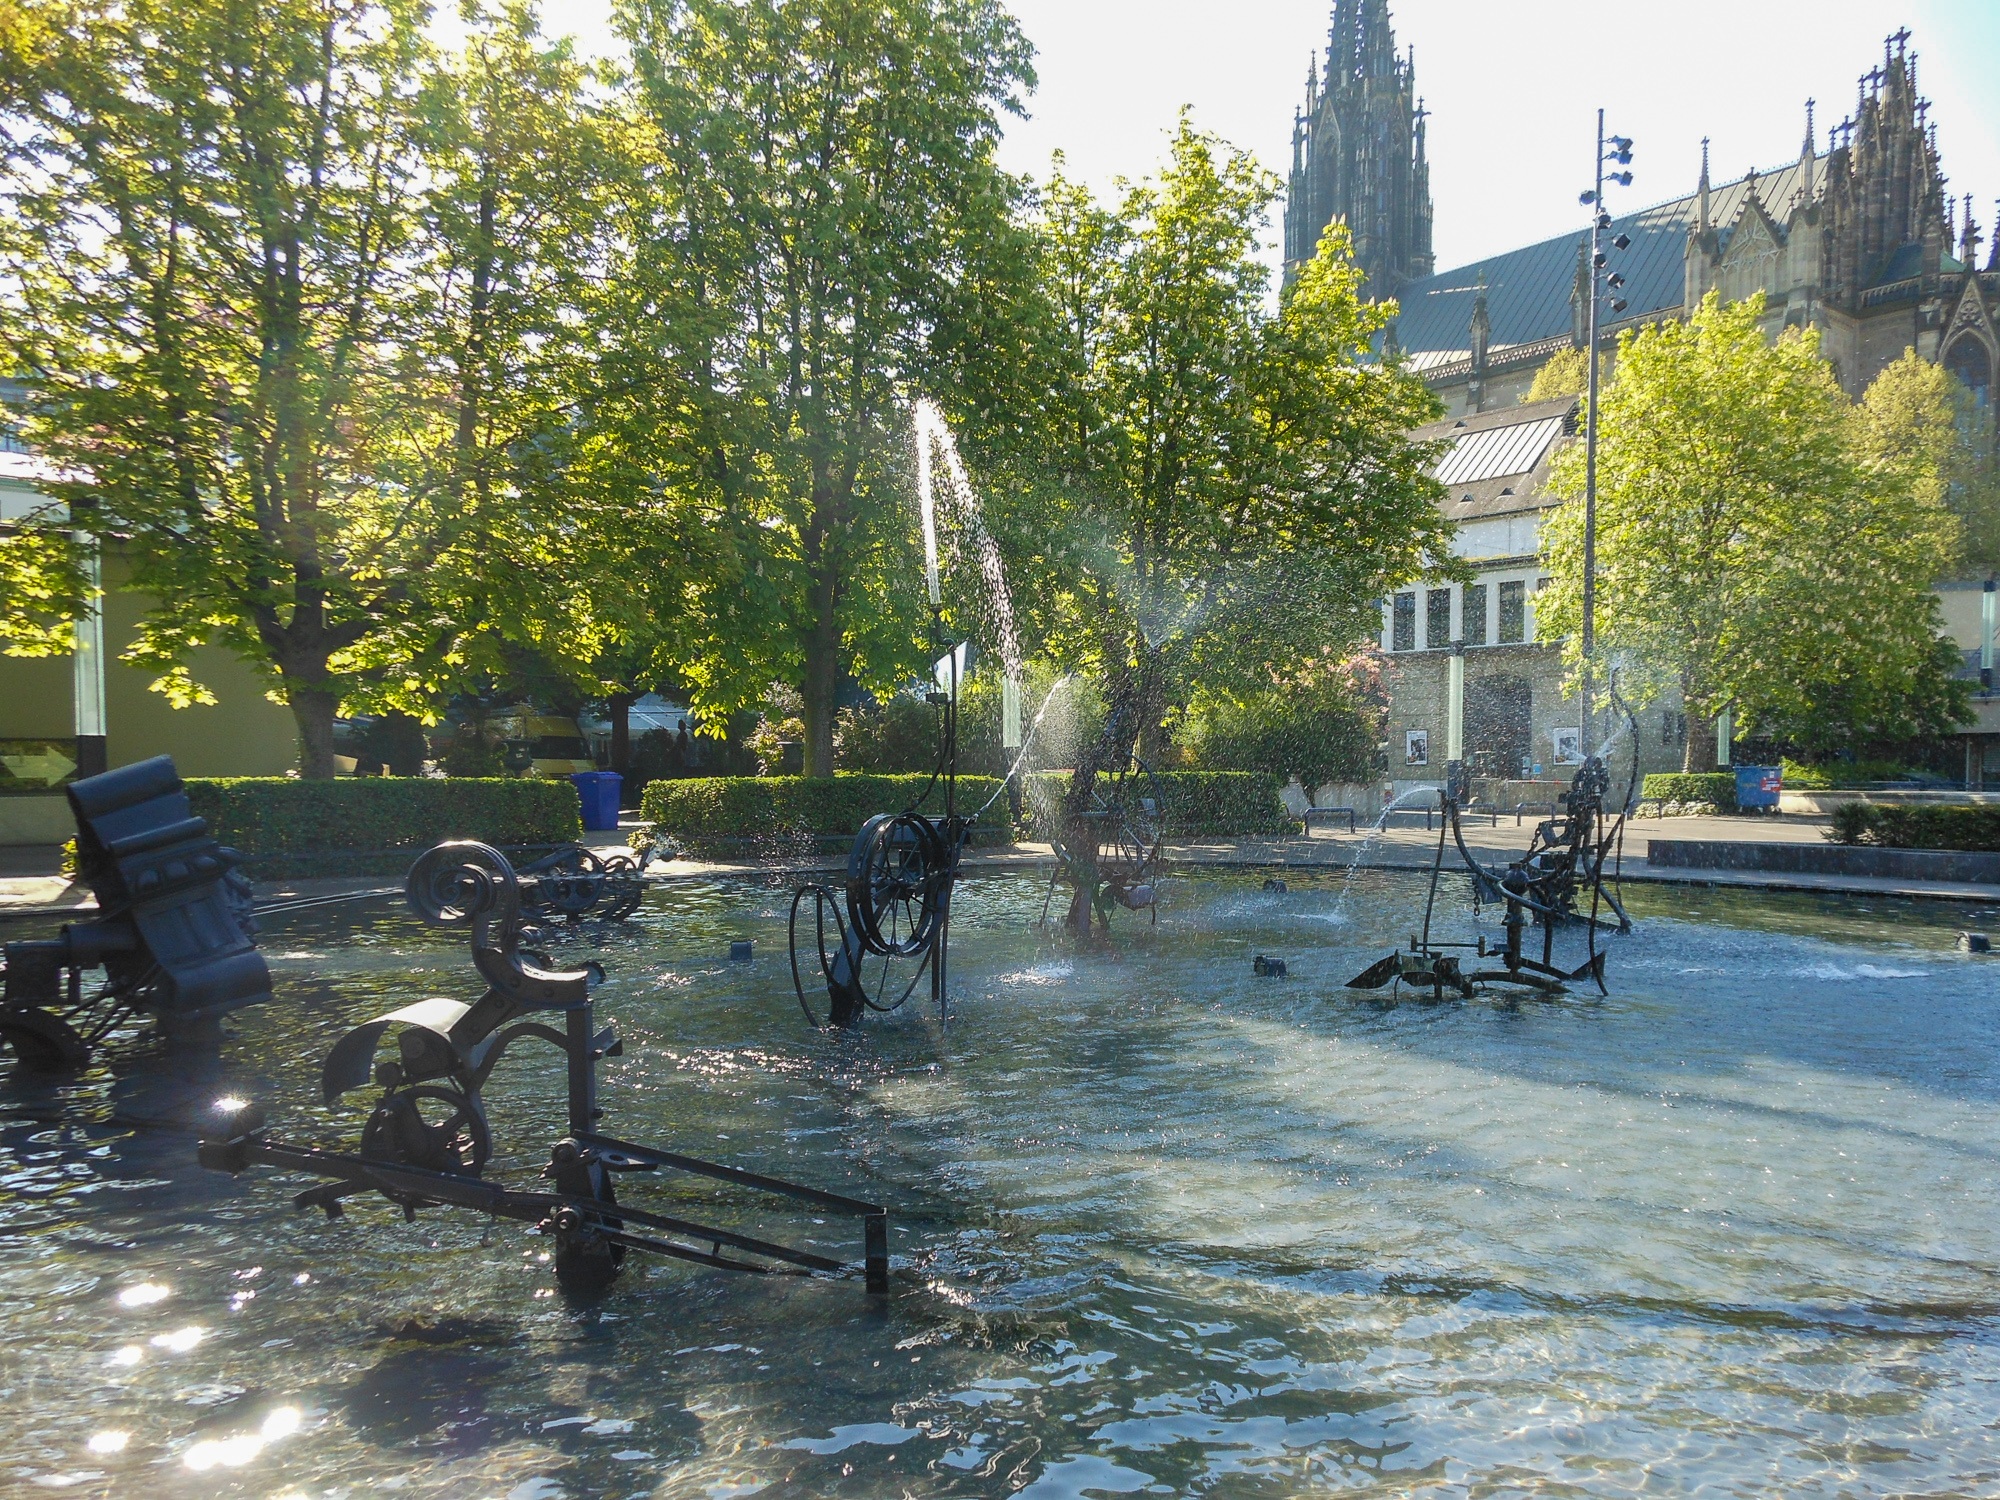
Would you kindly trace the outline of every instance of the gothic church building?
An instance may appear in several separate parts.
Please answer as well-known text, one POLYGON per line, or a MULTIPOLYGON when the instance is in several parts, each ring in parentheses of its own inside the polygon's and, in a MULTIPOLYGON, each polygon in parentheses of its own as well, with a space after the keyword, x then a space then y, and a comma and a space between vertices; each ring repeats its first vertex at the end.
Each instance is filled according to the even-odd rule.
MULTIPOLYGON (((1557 775, 1576 732, 1577 704, 1562 699, 1552 651, 1534 644, 1533 597, 1540 582, 1538 536, 1548 458, 1580 425, 1576 398, 1522 405, 1536 373, 1555 354, 1587 343, 1588 233, 1560 236, 1438 273, 1433 268, 1424 104, 1415 93, 1414 58, 1399 56, 1385 0, 1340 0, 1324 65, 1316 58, 1297 123, 1285 229, 1286 275, 1312 253, 1327 222, 1345 216, 1370 295, 1400 304, 1385 339, 1443 400, 1446 420, 1413 436, 1455 440, 1439 467, 1460 553, 1479 574, 1468 587, 1411 588, 1384 602, 1382 647, 1406 659, 1391 721, 1391 778, 1430 781, 1429 735, 1442 737, 1442 648, 1462 640, 1468 649, 1467 751, 1487 776, 1542 779, 1557 775)), ((1769 332, 1811 326, 1850 397, 1908 349, 1945 366, 1969 389, 1985 443, 1996 442, 1995 389, 2000 357, 2000 232, 1985 257, 1970 194, 1952 200, 1906 30, 1889 38, 1880 64, 1862 76, 1854 112, 1819 140, 1810 100, 1797 159, 1714 183, 1706 160, 1691 194, 1617 217, 1606 236, 1630 239, 1609 265, 1625 277, 1623 312, 1600 319, 1600 354, 1611 356, 1621 331, 1684 316, 1712 289, 1730 301, 1765 292, 1769 332)), ((2000 700, 1984 694, 1964 751, 1968 782, 2000 780, 2000 700)), ((1683 724, 1670 705, 1657 705, 1640 739, 1643 769, 1678 769, 1683 724)), ((1947 627, 1963 647, 1977 647, 1978 582, 1940 584, 1947 627)))

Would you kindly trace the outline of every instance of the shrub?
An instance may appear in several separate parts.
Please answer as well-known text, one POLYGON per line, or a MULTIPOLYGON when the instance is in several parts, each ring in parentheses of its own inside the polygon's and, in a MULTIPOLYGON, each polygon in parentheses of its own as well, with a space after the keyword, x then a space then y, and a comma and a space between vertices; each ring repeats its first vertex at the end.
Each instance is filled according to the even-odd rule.
POLYGON ((1702 802, 1712 804, 1721 811, 1732 812, 1737 810, 1734 772, 1713 772, 1709 773, 1652 773, 1644 777, 1640 795, 1643 800, 1665 802, 1702 802))
POLYGON ((2000 805, 1938 805, 1892 806, 1855 802, 1834 809, 1829 839, 1848 844, 1864 843, 1895 848, 1985 852, 2000 851, 2000 805))
POLYGON ((1330 782, 1370 780, 1379 770, 1379 727, 1374 716, 1341 691, 1267 691, 1243 700, 1205 699, 1191 712, 1184 727, 1185 742, 1195 765, 1205 769, 1264 772, 1283 781, 1296 776, 1310 799, 1317 788, 1330 782))
POLYGON ((835 745, 836 762, 841 770, 874 774, 927 773, 938 758, 940 737, 940 711, 914 693, 899 693, 885 703, 870 699, 858 705, 841 708, 836 716, 835 745))
MULTIPOLYGON (((906 808, 931 780, 927 775, 842 774, 834 778, 772 777, 686 778, 649 783, 642 802, 642 815, 662 835, 697 857, 730 854, 802 837, 832 844, 854 835, 871 814, 906 808)), ((1295 832, 1297 824, 1284 808, 1275 777, 1251 772, 1169 772, 1156 775, 1170 834, 1273 834, 1295 832)), ((1068 789, 1069 772, 1050 772, 1027 777, 1031 824, 1037 837, 1048 837, 1050 816, 1068 789)), ((987 803, 1003 785, 997 777, 960 776, 958 805, 968 813, 987 803)), ((1003 799, 997 799, 975 834, 976 843, 1009 838, 1003 799)))
MULTIPOLYGON (((1155 772, 1169 839, 1190 835, 1248 835, 1294 833, 1299 823, 1286 809, 1279 794, 1278 777, 1265 773, 1216 771, 1155 772)), ((1055 772, 1026 777, 1032 829, 1038 838, 1049 838, 1070 782, 1069 772, 1055 772)))
MULTIPOLYGON (((873 813, 901 811, 920 796, 931 779, 925 774, 885 775, 852 774, 823 779, 788 776, 688 778, 654 781, 645 788, 641 815, 688 853, 700 856, 744 852, 757 844, 804 836, 817 840, 850 839, 873 813)), ((1001 788, 997 778, 960 776, 958 784, 959 807, 966 813, 974 812, 1001 788)), ((995 804, 976 836, 982 841, 1006 838, 1004 799, 995 804)), ((941 807, 941 786, 928 811, 941 807)))
POLYGON ((1856 801, 1838 804, 1831 812, 1831 827, 1827 835, 1830 840, 1843 844, 1854 845, 1863 843, 1873 826, 1871 814, 1873 810, 1868 803, 1856 801))
POLYGON ((1820 790, 1863 787, 1873 783, 1909 779, 1909 769, 1896 761, 1834 761, 1819 765, 1805 765, 1785 757, 1782 765, 1785 787, 1800 790, 1820 790))
POLYGON ((532 779, 348 778, 324 781, 283 778, 197 778, 185 782, 190 804, 219 840, 264 865, 330 864, 344 873, 365 867, 398 868, 413 853, 445 839, 474 839, 501 846, 559 843, 581 835, 580 803, 574 787, 566 781, 532 779))

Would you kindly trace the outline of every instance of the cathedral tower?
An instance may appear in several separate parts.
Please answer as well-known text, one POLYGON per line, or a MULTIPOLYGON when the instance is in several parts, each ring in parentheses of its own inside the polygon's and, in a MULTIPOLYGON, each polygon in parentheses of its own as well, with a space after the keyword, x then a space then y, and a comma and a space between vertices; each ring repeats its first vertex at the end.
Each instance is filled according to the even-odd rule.
POLYGON ((1344 219, 1353 234, 1355 260, 1366 276, 1364 296, 1388 299, 1409 281, 1433 273, 1432 212, 1425 147, 1425 114, 1414 94, 1414 58, 1399 58, 1386 0, 1336 0, 1325 66, 1315 57, 1308 73, 1305 108, 1295 115, 1292 167, 1285 216, 1285 271, 1288 281, 1314 253, 1323 230, 1336 218, 1344 219))

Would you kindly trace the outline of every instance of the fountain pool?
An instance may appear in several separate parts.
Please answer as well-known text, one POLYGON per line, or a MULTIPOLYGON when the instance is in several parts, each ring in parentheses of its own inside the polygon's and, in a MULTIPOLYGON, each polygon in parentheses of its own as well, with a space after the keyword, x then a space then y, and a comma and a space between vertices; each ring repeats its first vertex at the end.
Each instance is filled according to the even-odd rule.
MULTIPOLYGON (((1427 1003, 1341 989, 1366 958, 1406 937, 1422 877, 1360 871, 1340 911, 1337 880, 1290 872, 1282 894, 1247 870, 1172 880, 1159 926, 1119 923, 1111 950, 1072 955, 1035 931, 1043 881, 1030 873, 969 877, 954 904, 953 1021, 914 1006, 851 1037, 803 1028, 783 956, 788 883, 679 882, 652 890, 637 918, 574 945, 611 971, 598 1003, 628 1044, 603 1077, 617 1131, 889 1203, 897 1277, 886 1302, 850 1282, 743 1277, 635 1258, 607 1297, 566 1302, 532 1232, 439 1210, 407 1223, 386 1204, 359 1200, 338 1224, 290 1210, 291 1178, 201 1172, 188 1138, 106 1125, 111 1073, 0 1091, 0 1489, 10 1494, 511 1497, 1408 1493, 1978 1493, 2000 1488, 2000 1220, 1992 1196, 2000 1102, 2000 964, 1950 951, 1955 928, 1993 920, 1957 909, 1647 888, 1633 892, 1638 931, 1614 941, 1611 998, 1427 1003), (1285 957, 1290 978, 1254 977, 1253 953, 1285 957), (728 940, 744 936, 759 956, 732 965, 728 940)), ((351 1139, 362 1110, 325 1111, 313 1089, 320 1057, 352 1021, 429 993, 465 997, 464 943, 381 902, 270 917, 261 938, 280 1000, 232 1018, 226 1061, 291 1136, 351 1139)), ((490 1085, 498 1175, 531 1176, 559 1114, 559 1079, 522 1057, 490 1085)))

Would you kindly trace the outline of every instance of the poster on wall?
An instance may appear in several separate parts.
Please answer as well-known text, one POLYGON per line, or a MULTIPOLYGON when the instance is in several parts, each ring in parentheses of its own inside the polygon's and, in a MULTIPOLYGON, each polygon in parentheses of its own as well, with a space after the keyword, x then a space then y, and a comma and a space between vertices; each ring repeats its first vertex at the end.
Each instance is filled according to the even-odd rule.
POLYGON ((1428 751, 1428 730, 1411 730, 1406 732, 1406 766, 1427 766, 1429 762, 1428 751))
POLYGON ((1584 759, 1581 747, 1581 733, 1579 728, 1556 728, 1552 730, 1553 742, 1553 758, 1555 763, 1563 765, 1581 765, 1584 759))

